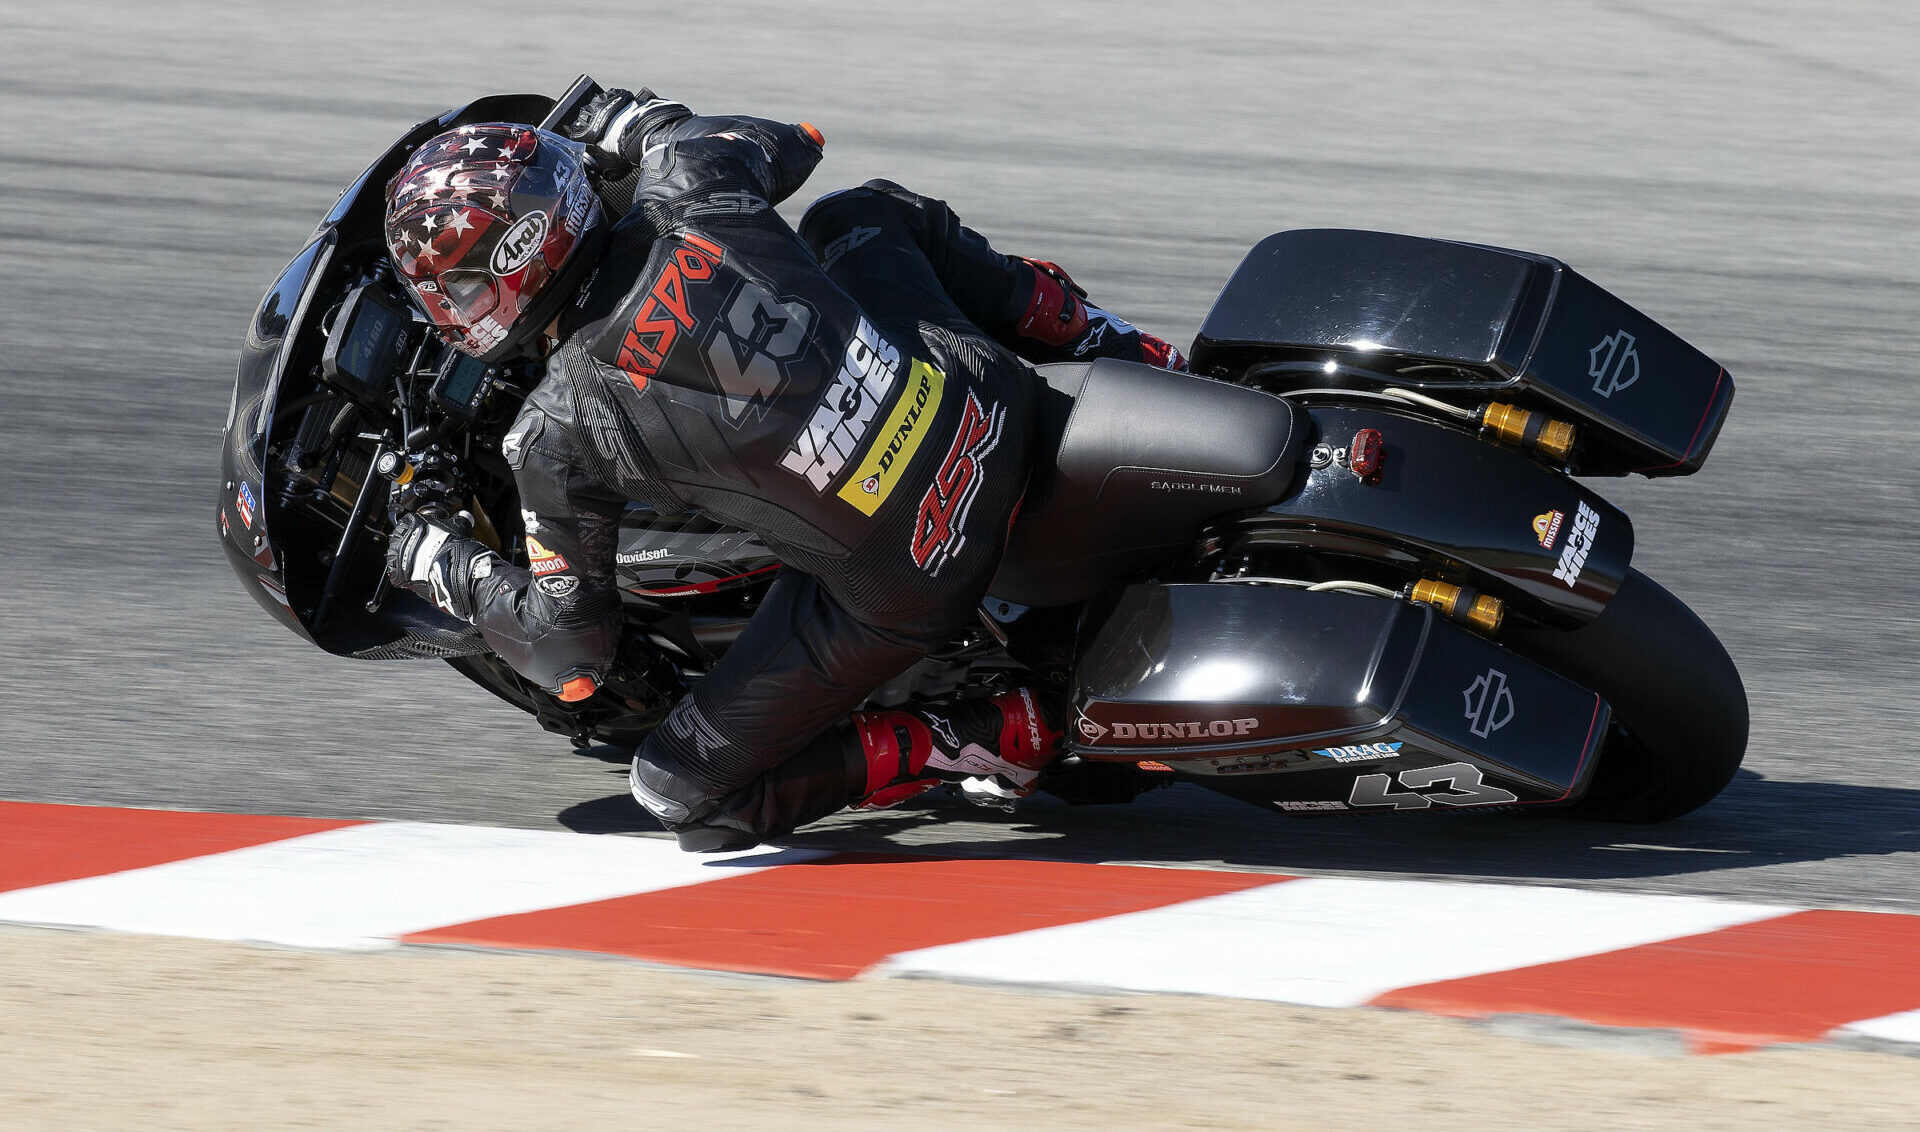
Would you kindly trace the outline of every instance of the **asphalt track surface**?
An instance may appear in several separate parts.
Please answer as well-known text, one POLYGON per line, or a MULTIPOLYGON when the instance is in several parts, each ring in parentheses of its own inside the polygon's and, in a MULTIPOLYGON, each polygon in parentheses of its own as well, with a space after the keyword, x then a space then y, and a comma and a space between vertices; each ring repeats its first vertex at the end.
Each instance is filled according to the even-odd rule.
POLYGON ((1920 196, 1920 8, 1893 0, 1689 4, 1472 0, 1459 4, 1011 4, 944 9, 894 4, 484 4, 435 7, 1 1, 0 184, 0 680, 0 798, 646 832, 614 761, 578 753, 439 665, 338 661, 296 641, 245 598, 214 542, 217 445, 243 326, 259 295, 351 176, 411 123, 486 91, 560 91, 579 70, 620 85, 649 84, 701 108, 817 122, 829 155, 789 214, 816 194, 881 174, 946 198, 1005 248, 1063 262, 1108 306, 1184 343, 1245 248, 1270 231, 1305 226, 1369 227, 1521 247, 1559 255, 1725 363, 1740 385, 1730 421, 1705 472, 1687 481, 1599 483, 1636 520, 1639 565, 1685 599, 1721 634, 1746 678, 1755 723, 1746 769, 1718 803, 1666 827, 1624 827, 1500 817, 1283 819, 1185 787, 1124 807, 1073 810, 1043 798, 1010 819, 954 808, 842 817, 801 833, 795 843, 1408 877, 1455 877, 1920 910, 1920 774, 1915 774, 1919 461, 1914 457, 1920 196))

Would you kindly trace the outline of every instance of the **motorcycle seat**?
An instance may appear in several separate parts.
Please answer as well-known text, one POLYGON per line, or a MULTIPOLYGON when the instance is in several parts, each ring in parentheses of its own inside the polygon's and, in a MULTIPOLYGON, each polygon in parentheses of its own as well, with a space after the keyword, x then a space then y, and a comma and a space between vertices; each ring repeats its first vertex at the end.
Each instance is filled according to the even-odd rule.
POLYGON ((1111 359, 1039 366, 1033 467, 1028 490, 989 595, 1024 605, 1061 605, 1083 600, 1191 545, 1206 523, 1233 512, 1258 509, 1284 496, 1295 479, 1308 428, 1304 415, 1288 401, 1248 387, 1111 359))

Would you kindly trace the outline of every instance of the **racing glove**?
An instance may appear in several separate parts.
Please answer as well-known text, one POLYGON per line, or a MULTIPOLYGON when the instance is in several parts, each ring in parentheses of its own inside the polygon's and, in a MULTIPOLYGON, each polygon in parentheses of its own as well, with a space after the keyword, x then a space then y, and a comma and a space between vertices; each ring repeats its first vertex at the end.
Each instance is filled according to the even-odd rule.
POLYGON ((473 624, 475 617, 474 583, 491 576, 505 561, 484 544, 472 537, 472 518, 463 512, 446 518, 413 510, 395 514, 387 554, 387 574, 392 583, 422 596, 444 612, 473 624))
POLYGON ((607 89, 594 96, 564 128, 567 137, 585 143, 610 176, 623 175, 632 164, 627 154, 637 152, 647 132, 664 121, 686 117, 691 112, 682 104, 661 98, 645 87, 636 93, 619 88, 607 89))

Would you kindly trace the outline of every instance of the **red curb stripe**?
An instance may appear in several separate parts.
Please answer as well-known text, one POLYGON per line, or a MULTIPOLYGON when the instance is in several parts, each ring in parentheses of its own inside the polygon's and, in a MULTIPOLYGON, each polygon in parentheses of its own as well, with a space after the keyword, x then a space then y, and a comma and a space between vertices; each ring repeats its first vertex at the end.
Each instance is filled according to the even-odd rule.
POLYGON ((1920 916, 1842 911, 1805 911, 1707 933, 1583 958, 1394 990, 1371 1003, 1469 1018, 1501 1013, 1555 1015, 1608 1026, 1678 1029, 1698 1053, 1736 1052, 1774 1043, 1815 1041, 1842 1024, 1920 1007, 1920 916))
POLYGON ((0 802, 0 892, 158 865, 363 823, 349 821, 8 802, 0 802))
POLYGON ((606 953, 677 966, 833 980, 850 979, 896 953, 1141 911, 1295 879, 1284 876, 1009 860, 942 860, 871 855, 841 855, 701 884, 440 928, 406 936, 403 941, 606 953))

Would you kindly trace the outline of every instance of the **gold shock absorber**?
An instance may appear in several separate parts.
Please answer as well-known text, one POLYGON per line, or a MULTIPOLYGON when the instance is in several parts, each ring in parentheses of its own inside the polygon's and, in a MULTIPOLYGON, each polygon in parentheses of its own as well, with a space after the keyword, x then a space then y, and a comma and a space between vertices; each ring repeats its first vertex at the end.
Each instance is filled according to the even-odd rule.
POLYGON ((1503 442, 1539 451, 1557 460, 1565 460, 1573 447, 1576 434, 1573 424, 1549 418, 1543 414, 1503 403, 1490 403, 1481 410, 1481 424, 1490 430, 1503 442))
POLYGON ((1504 603, 1499 599, 1472 589, 1435 579, 1422 578, 1414 584, 1409 595, 1411 601, 1437 606, 1449 619, 1487 635, 1496 633, 1504 618, 1504 603))

